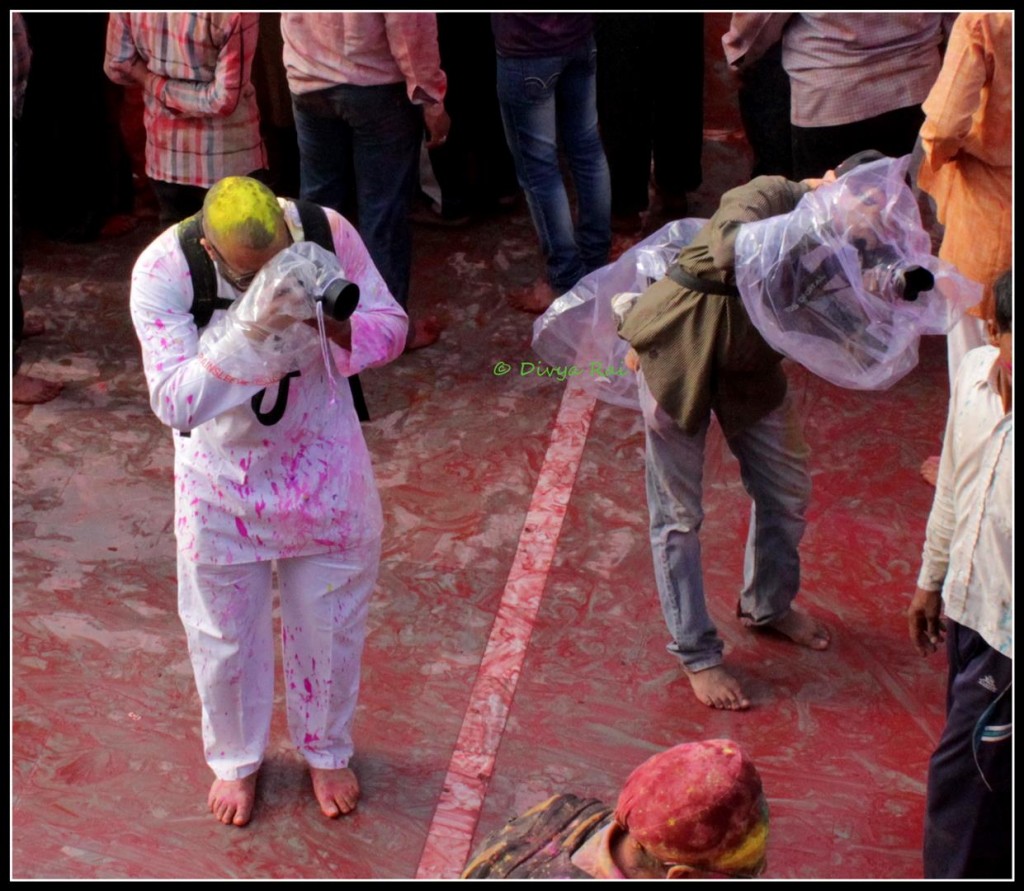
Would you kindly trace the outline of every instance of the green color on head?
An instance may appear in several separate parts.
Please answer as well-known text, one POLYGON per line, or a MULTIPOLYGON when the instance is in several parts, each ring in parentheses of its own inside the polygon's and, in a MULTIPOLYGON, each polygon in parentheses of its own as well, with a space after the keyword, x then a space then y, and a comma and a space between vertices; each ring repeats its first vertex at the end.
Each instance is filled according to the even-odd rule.
POLYGON ((228 241, 255 250, 267 248, 285 227, 283 212, 273 192, 259 181, 248 177, 231 176, 223 179, 210 188, 205 197, 203 208, 204 231, 206 235, 221 243, 228 241))

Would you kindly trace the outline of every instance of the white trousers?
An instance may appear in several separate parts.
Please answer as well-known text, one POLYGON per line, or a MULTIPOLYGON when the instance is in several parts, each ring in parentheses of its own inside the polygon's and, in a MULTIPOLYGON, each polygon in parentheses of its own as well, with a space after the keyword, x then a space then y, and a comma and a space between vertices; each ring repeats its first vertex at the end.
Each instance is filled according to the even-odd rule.
MULTIPOLYGON (((269 740, 273 704, 275 653, 272 614, 272 565, 271 561, 223 566, 197 564, 178 556, 179 614, 185 628, 194 675, 202 705, 202 728, 206 760, 219 779, 238 780, 258 770, 269 740)), ((345 768, 353 752, 352 733, 369 601, 379 568, 380 540, 356 551, 278 560, 284 683, 289 731, 294 745, 312 767, 345 768)))
POLYGON ((986 329, 985 323, 977 317, 965 314, 950 330, 947 335, 948 368, 951 394, 958 369, 966 353, 978 347, 989 345, 990 341, 986 329))

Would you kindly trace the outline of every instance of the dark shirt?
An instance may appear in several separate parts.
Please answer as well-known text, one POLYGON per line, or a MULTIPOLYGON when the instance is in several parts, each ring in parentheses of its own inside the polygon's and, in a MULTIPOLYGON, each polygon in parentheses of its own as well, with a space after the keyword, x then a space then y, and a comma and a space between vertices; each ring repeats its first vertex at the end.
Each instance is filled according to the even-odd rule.
MULTIPOLYGON (((769 346, 751 322, 740 298, 691 290, 666 277, 648 287, 621 324, 618 332, 638 352, 644 377, 653 397, 684 431, 693 436, 713 409, 726 437, 737 435, 778 407, 786 395, 786 377, 780 366, 782 356, 769 346)), ((727 285, 735 285, 735 242, 741 224, 791 212, 810 187, 778 176, 761 176, 724 194, 718 210, 677 258, 678 265, 692 276, 727 285)))
POLYGON ((461 877, 465 879, 545 878, 564 879, 593 877, 571 862, 572 854, 597 832, 605 828, 612 817, 612 809, 600 801, 563 794, 555 796, 537 805, 490 835, 464 870, 461 877))
POLYGON ((557 13, 491 13, 491 22, 497 52, 499 56, 535 58, 560 55, 574 49, 590 37, 593 31, 593 21, 590 13, 575 14, 557 13))

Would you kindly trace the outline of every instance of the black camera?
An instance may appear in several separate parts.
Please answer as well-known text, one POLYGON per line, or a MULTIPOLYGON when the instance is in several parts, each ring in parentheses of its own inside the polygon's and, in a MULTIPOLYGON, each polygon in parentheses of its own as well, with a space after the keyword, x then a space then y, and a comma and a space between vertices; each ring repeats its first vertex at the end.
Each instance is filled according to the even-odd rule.
POLYGON ((316 296, 316 300, 323 304, 325 314, 338 321, 344 321, 352 315, 358 306, 360 290, 358 285, 340 277, 334 277, 324 286, 322 292, 316 296))

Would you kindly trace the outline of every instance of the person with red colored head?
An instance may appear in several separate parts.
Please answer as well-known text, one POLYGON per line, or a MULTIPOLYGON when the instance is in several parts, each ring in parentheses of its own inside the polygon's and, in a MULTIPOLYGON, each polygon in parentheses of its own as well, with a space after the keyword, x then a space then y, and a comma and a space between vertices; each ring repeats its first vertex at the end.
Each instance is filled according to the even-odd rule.
POLYGON ((677 745, 646 760, 629 775, 613 809, 595 799, 585 799, 569 794, 556 795, 511 821, 489 837, 463 871, 462 879, 528 878, 738 878, 759 876, 765 869, 769 811, 758 772, 750 757, 733 740, 715 739, 677 745))

